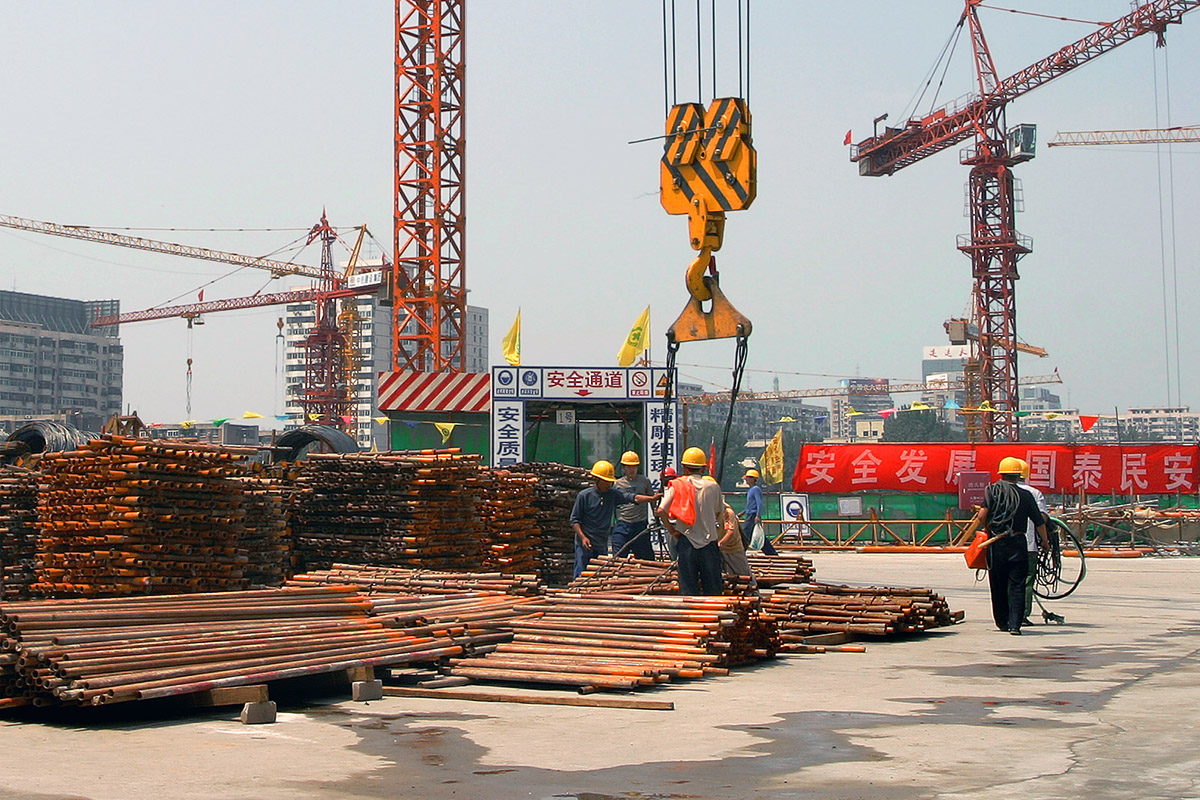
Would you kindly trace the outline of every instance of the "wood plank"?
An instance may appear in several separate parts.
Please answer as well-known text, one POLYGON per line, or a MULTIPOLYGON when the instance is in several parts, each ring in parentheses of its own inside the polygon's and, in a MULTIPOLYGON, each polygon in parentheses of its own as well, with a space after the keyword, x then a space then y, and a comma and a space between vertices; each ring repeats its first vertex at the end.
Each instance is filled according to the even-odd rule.
POLYGON ((241 705, 245 703, 260 703, 268 701, 268 686, 264 684, 211 689, 185 696, 194 707, 215 707, 233 705, 241 705))
POLYGON ((386 696, 451 699, 486 702, 507 702, 525 704, 538 704, 668 711, 674 710, 674 703, 670 701, 661 701, 606 697, 570 697, 519 695, 496 692, 451 690, 385 686, 382 693, 386 696))
POLYGON ((853 636, 844 632, 832 632, 828 633, 808 635, 803 638, 803 644, 816 645, 834 645, 847 643, 853 641, 853 636))

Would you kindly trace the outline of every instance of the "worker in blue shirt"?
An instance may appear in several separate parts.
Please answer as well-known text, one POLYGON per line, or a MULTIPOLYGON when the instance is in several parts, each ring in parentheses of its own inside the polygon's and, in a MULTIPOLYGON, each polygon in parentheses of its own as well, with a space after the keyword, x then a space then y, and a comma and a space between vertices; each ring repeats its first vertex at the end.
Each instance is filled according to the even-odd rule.
POLYGON ((579 576, 592 558, 607 554, 609 540, 612 532, 614 513, 617 505, 635 503, 643 504, 657 501, 662 495, 640 495, 614 488, 616 478, 612 462, 601 460, 594 463, 591 472, 594 485, 583 490, 576 497, 569 520, 575 534, 574 549, 575 553, 574 578, 579 576))
MULTIPOLYGON (((759 471, 755 469, 748 469, 742 479, 749 485, 746 495, 744 515, 741 532, 744 547, 749 548, 755 525, 760 522, 764 504, 762 489, 757 484, 760 477, 759 471)), ((777 551, 769 540, 764 538, 762 552, 767 555, 776 555, 777 551)))

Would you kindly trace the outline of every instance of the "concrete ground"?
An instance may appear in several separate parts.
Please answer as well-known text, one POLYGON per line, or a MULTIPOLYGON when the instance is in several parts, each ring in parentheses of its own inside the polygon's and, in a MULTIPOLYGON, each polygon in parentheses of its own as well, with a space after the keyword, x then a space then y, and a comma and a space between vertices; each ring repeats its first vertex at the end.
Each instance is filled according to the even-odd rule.
POLYGON ((968 616, 961 625, 910 640, 868 644, 867 652, 788 656, 723 677, 663 687, 643 693, 646 698, 673 700, 675 711, 644 711, 395 698, 359 705, 345 700, 283 707, 274 725, 242 726, 234 708, 185 713, 130 705, 52 718, 36 714, 0 723, 0 798, 122 800, 129 798, 289 800, 293 798, 558 798, 569 800, 624 798, 1008 798, 1200 798, 1200 732, 1194 717, 1200 705, 1200 559, 1092 560, 1081 590, 1051 607, 1068 618, 1064 627, 1036 625, 1019 638, 996 631, 991 623, 986 584, 976 583, 959 556, 817 554, 817 576, 825 581, 932 587, 968 616))

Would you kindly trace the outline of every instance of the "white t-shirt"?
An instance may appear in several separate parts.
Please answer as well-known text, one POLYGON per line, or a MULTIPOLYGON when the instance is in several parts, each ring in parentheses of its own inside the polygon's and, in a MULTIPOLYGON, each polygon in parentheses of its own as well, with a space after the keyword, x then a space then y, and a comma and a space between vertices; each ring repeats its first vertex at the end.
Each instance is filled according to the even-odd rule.
MULTIPOLYGON (((1029 485, 1024 482, 1018 482, 1018 487, 1027 491, 1032 495, 1039 510, 1047 519, 1049 516, 1048 507, 1045 500, 1044 494, 1038 489, 1029 485)), ((1027 524, 1026 536, 1028 552, 1036 552, 1038 548, 1038 539, 1036 531, 1036 526, 1033 520, 1029 520, 1027 524)))
POLYGON ((720 486, 712 481, 703 481, 699 475, 689 475, 676 478, 667 489, 660 503, 659 509, 668 510, 673 499, 675 486, 681 480, 690 480, 695 488, 696 504, 696 520, 692 526, 686 527, 677 521, 672 520, 674 527, 687 537, 695 548, 701 548, 720 539, 721 533, 718 519, 723 510, 723 500, 720 486))

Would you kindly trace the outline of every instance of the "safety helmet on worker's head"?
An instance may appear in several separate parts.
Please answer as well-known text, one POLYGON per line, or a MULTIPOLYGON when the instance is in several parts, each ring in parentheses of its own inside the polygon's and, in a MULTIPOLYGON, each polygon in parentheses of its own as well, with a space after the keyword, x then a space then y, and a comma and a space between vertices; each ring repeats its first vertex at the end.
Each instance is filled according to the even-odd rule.
POLYGON ((1021 476, 1023 481, 1028 481, 1031 473, 1031 467, 1029 463, 1023 459, 1020 459, 1021 469, 1021 476))
POLYGON ((1006 457, 1001 460, 997 469, 997 473, 1001 475, 1021 475, 1023 471, 1022 466, 1023 462, 1018 457, 1006 457))
POLYGON ((609 482, 615 482, 615 473, 614 468, 611 462, 604 460, 599 460, 594 463, 590 474, 594 477, 609 482))
POLYGON ((717 483, 717 479, 713 476, 709 474, 706 474, 702 476, 701 480, 710 482, 717 483))
POLYGON ((689 447, 684 452, 681 459, 683 465, 691 467, 704 467, 707 463, 707 458, 703 450, 698 447, 689 447))
POLYGON ((679 476, 673 466, 666 466, 661 473, 661 478, 665 481, 669 481, 679 476))
POLYGON ((743 477, 746 478, 753 478, 758 479, 760 478, 760 474, 758 470, 753 468, 746 471, 743 477))
POLYGON ((629 465, 636 466, 640 465, 640 457, 635 451, 627 451, 621 456, 620 463, 623 465, 629 465))

